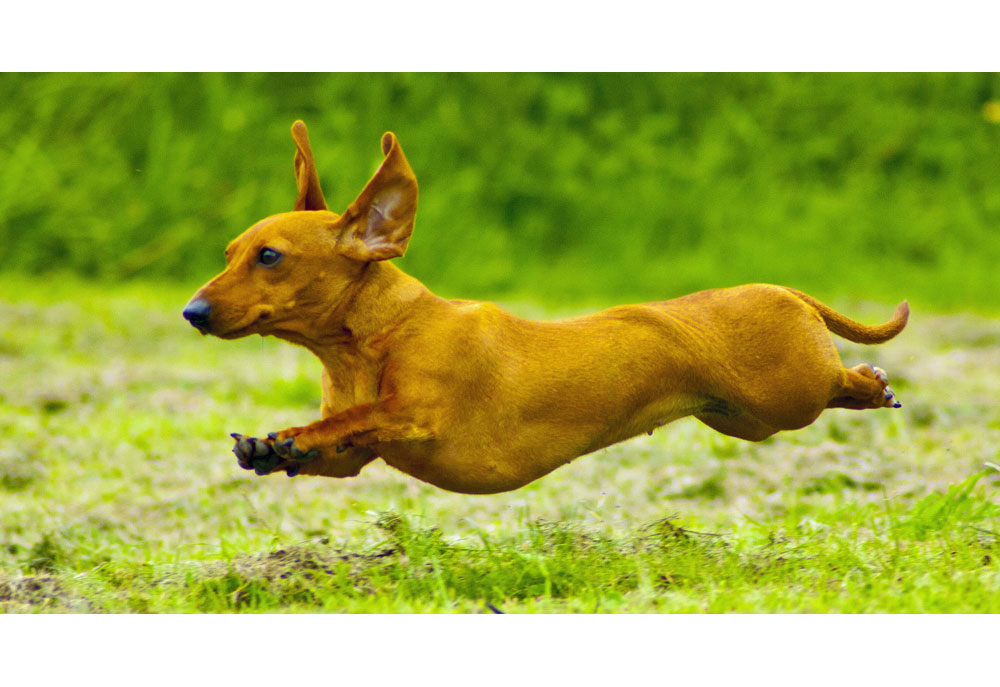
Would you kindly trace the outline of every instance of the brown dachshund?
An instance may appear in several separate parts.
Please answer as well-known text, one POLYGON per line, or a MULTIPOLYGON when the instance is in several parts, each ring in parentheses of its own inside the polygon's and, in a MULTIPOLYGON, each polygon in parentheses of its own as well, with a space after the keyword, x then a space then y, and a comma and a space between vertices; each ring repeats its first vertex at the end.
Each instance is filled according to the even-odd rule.
POLYGON ((458 493, 490 493, 516 489, 583 455, 690 415, 724 434, 752 441, 811 424, 825 408, 899 408, 883 371, 866 364, 844 369, 829 332, 865 345, 884 342, 896 336, 906 325, 909 307, 903 302, 888 323, 871 327, 854 322, 809 296, 791 288, 759 284, 704 291, 667 301, 614 307, 599 313, 552 322, 529 321, 509 314, 492 303, 439 298, 388 260, 404 255, 413 227, 417 204, 417 181, 394 134, 382 136, 383 163, 355 201, 341 215, 327 210, 303 122, 292 126, 298 194, 293 211, 259 220, 226 248, 226 269, 198 291, 182 313, 199 331, 229 340, 253 334, 272 335, 307 348, 323 362, 321 420, 276 432, 262 439, 234 434, 238 464, 261 475, 277 471, 349 478, 377 458, 418 479, 458 493))

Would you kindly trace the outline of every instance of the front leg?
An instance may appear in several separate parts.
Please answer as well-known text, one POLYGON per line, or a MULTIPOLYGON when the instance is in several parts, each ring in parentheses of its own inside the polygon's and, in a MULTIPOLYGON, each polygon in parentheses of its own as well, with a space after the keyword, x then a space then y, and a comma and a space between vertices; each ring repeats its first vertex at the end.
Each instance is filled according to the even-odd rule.
POLYGON ((276 451, 283 457, 297 459, 307 456, 312 451, 332 448, 338 453, 352 447, 372 447, 379 443, 397 441, 424 441, 432 438, 434 433, 427 422, 419 422, 393 398, 389 397, 375 402, 358 405, 305 426, 286 429, 277 433, 274 443, 276 451))
POLYGON ((244 469, 253 470, 259 475, 265 475, 277 472, 284 472, 290 477, 302 474, 343 478, 357 475, 363 467, 377 457, 372 449, 365 447, 333 449, 313 449, 307 452, 295 451, 293 456, 289 451, 282 451, 286 456, 281 456, 275 446, 278 433, 270 433, 266 439, 247 437, 235 433, 231 435, 236 442, 233 452, 237 457, 238 464, 244 469))
POLYGON ((397 441, 421 441, 433 438, 433 431, 424 423, 418 423, 389 398, 377 402, 358 405, 305 426, 296 427, 269 434, 267 439, 248 438, 233 434, 236 444, 234 449, 241 467, 263 474, 283 470, 290 476, 298 474, 315 474, 340 477, 356 475, 365 464, 376 457, 375 445, 382 442, 397 441))

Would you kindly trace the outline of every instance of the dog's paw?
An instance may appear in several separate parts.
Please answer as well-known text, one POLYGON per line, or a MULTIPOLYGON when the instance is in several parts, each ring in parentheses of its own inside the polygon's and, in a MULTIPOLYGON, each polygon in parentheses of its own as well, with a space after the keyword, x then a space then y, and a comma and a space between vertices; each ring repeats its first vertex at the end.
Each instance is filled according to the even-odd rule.
POLYGON ((888 384, 888 377, 886 373, 882 368, 874 366, 870 366, 872 371, 877 379, 885 384, 883 391, 884 396, 883 407, 900 408, 902 405, 895 396, 894 392, 888 384))
POLYGON ((278 469, 285 469, 288 476, 295 476, 298 472, 298 467, 294 465, 283 465, 282 456, 275 451, 272 437, 261 439, 254 437, 249 437, 233 432, 230 436, 236 441, 233 451, 241 468, 254 471, 258 475, 266 475, 278 469))
POLYGON ((320 453, 318 448, 307 449, 297 445, 295 437, 290 436, 279 439, 279 433, 269 433, 268 438, 272 443, 273 449, 280 458, 298 465, 310 462, 318 458, 320 453))

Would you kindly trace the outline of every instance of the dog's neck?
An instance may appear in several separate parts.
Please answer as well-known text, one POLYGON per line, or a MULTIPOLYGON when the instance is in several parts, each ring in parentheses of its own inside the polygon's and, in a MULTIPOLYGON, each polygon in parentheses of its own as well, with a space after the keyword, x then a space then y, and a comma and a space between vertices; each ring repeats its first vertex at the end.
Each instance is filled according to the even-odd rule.
POLYGON ((412 312, 414 304, 423 298, 436 298, 422 283, 407 274, 388 261, 366 263, 361 274, 343 300, 331 309, 318 330, 326 332, 326 336, 316 340, 296 341, 310 350, 325 364, 343 356, 346 348, 358 351, 368 348, 384 334, 412 312))
POLYGON ((367 263, 352 301, 347 304, 344 323, 358 345, 364 345, 375 339, 412 311, 414 303, 424 297, 433 295, 424 285, 388 261, 367 263))

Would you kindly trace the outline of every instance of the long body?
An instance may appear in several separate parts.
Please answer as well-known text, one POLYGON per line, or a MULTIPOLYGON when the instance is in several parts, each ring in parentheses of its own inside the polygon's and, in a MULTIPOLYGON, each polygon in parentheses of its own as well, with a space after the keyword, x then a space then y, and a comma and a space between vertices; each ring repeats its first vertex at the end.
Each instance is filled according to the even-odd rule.
MULTIPOLYGON (((419 294, 384 335, 354 353, 330 356, 324 377, 324 417, 334 417, 347 408, 393 398, 391 404, 412 428, 412 436, 378 442, 374 453, 403 472, 446 489, 470 493, 502 491, 517 488, 578 457, 690 415, 727 434, 752 440, 810 424, 838 395, 847 375, 822 317, 811 305, 783 287, 760 284, 701 292, 669 301, 616 307, 595 314, 551 322, 528 321, 510 314, 491 303, 441 300, 421 287, 412 290, 419 294), (359 384, 350 367, 359 358, 372 362, 359 377, 375 382, 359 384), (781 323, 758 317, 762 308, 781 323)), ((410 279, 386 263, 378 280, 410 279)), ((884 394, 879 387, 876 398, 883 406, 884 394)), ((305 465, 303 472, 323 469, 305 465)))

